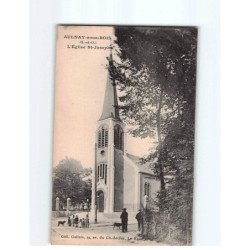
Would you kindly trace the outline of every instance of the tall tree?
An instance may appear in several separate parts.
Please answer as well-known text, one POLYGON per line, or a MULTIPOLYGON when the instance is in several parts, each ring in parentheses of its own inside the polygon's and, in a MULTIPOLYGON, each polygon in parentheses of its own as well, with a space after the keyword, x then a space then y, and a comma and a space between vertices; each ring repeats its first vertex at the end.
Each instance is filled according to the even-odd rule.
POLYGON ((115 33, 119 50, 119 57, 121 61, 116 63, 110 68, 110 72, 116 81, 123 95, 120 99, 121 103, 120 107, 124 120, 133 126, 131 132, 134 136, 145 137, 149 136, 157 138, 157 150, 148 158, 156 158, 155 169, 161 183, 161 190, 165 189, 164 159, 169 151, 162 149, 170 143, 166 138, 176 137, 176 133, 182 134, 180 140, 185 140, 193 141, 194 129, 194 108, 196 56, 196 41, 197 29, 185 29, 179 28, 173 29, 151 28, 117 27, 115 33))
POLYGON ((156 148, 142 161, 150 161, 156 174, 160 181, 161 190, 158 195, 158 205, 161 211, 168 213, 173 223, 181 229, 185 224, 186 232, 191 222, 193 182, 194 129, 196 66, 197 34, 197 28, 152 28, 119 27, 115 29, 118 59, 109 68, 110 74, 115 80, 121 93, 119 106, 123 120, 131 126, 130 134, 141 138, 150 137, 155 138, 156 148))

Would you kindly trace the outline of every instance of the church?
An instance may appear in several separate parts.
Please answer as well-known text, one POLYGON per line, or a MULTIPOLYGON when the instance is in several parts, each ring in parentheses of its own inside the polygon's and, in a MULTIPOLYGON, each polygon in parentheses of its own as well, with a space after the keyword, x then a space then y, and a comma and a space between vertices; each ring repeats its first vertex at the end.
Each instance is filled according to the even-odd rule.
MULTIPOLYGON (((117 94, 115 81, 111 79, 111 78, 108 72, 103 106, 101 115, 97 123, 95 145, 95 165, 92 177, 92 211, 97 210, 98 212, 107 213, 121 212, 122 208, 135 212, 144 207, 146 198, 149 205, 156 196, 156 194, 160 187, 160 183, 156 178, 148 163, 144 164, 140 164, 140 158, 134 155, 127 153, 126 148, 125 132, 126 130, 125 125, 120 118, 119 114, 117 94)), ((112 59, 110 59, 108 63, 112 63, 112 59)))

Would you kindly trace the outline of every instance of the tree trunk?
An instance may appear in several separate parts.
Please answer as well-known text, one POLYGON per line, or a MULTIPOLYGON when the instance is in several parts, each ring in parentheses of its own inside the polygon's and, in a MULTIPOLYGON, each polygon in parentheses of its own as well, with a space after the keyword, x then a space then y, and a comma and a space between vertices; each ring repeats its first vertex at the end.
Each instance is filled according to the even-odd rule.
POLYGON ((160 95, 159 104, 157 112, 157 132, 159 148, 158 160, 159 176, 160 182, 160 186, 161 190, 165 190, 165 185, 163 169, 162 162, 162 147, 161 130, 161 113, 163 97, 163 87, 161 84, 160 95))

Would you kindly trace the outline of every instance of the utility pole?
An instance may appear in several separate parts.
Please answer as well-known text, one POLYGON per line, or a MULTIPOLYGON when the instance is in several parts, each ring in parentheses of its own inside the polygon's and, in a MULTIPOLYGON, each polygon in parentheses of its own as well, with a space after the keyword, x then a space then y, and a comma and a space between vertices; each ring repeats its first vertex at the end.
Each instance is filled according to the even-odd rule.
POLYGON ((94 184, 93 182, 94 190, 94 197, 92 197, 93 199, 92 203, 94 203, 94 208, 95 218, 94 220, 96 225, 97 223, 97 173, 96 175, 97 170, 96 172, 97 166, 96 167, 97 163, 97 145, 95 142, 95 161, 94 166, 95 164, 94 169, 94 184))

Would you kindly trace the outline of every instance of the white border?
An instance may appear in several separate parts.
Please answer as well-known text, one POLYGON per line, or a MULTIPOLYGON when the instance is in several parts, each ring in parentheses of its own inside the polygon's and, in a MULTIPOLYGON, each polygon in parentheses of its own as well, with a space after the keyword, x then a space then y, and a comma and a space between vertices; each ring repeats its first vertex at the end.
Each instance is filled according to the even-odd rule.
POLYGON ((30 172, 31 208, 30 239, 32 245, 45 245, 49 243, 50 203, 51 177, 50 179, 51 167, 52 135, 54 80, 55 25, 59 23, 92 24, 180 25, 194 25, 199 27, 198 82, 197 81, 196 147, 195 182, 194 223, 194 245, 215 245, 219 244, 219 131, 219 23, 218 0, 202 0, 184 1, 180 0, 170 1, 147 1, 143 0, 111 1, 71 1, 63 0, 59 1, 43 0, 41 1, 31 1, 31 167, 30 172))

